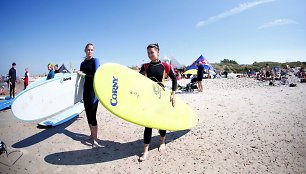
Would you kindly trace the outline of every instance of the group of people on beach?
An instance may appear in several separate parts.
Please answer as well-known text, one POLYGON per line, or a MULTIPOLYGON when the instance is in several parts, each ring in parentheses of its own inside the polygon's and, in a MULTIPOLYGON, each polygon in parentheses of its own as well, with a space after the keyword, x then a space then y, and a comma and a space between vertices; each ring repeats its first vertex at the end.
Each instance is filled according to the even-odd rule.
MULTIPOLYGON (((16 63, 14 62, 13 61, 12 66, 9 70, 8 77, 8 82, 7 80, 9 90, 10 98, 15 98, 16 90, 17 76, 16 63)), ((49 72, 48 73, 46 80, 48 80, 54 78, 54 74, 59 72, 57 63, 53 68, 53 66, 50 62, 47 67, 49 72)), ((29 69, 27 68, 25 68, 25 73, 23 78, 22 79, 24 83, 24 90, 26 89, 29 84, 29 80, 30 76, 29 69)), ((1 88, 1 94, 4 95, 5 93, 5 89, 3 85, 1 88)))
POLYGON ((288 84, 291 85, 288 80, 290 76, 294 76, 294 75, 299 78, 300 78, 301 82, 302 83, 306 82, 306 74, 304 68, 302 67, 300 67, 297 73, 296 70, 294 70, 287 65, 283 67, 273 68, 270 67, 269 64, 266 64, 266 66, 260 70, 260 71, 257 75, 257 80, 265 81, 269 81, 269 85, 276 85, 273 83, 277 80, 279 80, 282 85, 288 84))
MULTIPOLYGON (((84 140, 90 142, 93 148, 98 148, 103 145, 99 144, 98 133, 97 110, 99 102, 95 94, 93 85, 93 81, 95 73, 100 65, 99 59, 93 57, 94 51, 94 46, 92 43, 88 43, 85 47, 84 51, 86 56, 84 60, 80 63, 80 70, 76 72, 85 79, 83 91, 83 99, 86 116, 90 131, 89 139, 84 140)), ((159 58, 160 49, 158 44, 151 44, 147 46, 147 53, 150 60, 148 63, 143 64, 139 72, 140 73, 145 76, 161 85, 164 85, 165 78, 169 76, 172 81, 172 91, 170 97, 170 101, 173 107, 175 106, 175 93, 177 86, 177 80, 173 70, 170 65, 165 62, 160 61, 159 58)), ((149 150, 149 145, 151 140, 152 134, 152 128, 145 127, 144 134, 144 142, 143 153, 139 160, 142 161, 146 160, 148 158, 149 150)), ((12 67, 9 71, 8 81, 10 90, 10 97, 14 98, 15 96, 16 73, 16 62, 12 63, 12 67)), ((46 80, 52 79, 58 71, 58 65, 53 66, 50 62, 47 67, 49 72, 48 73, 46 80)), ((165 142, 166 130, 159 130, 160 138, 160 142, 159 151, 165 151, 165 142)), ((25 69, 24 84, 24 88, 25 90, 29 83, 29 73, 28 68, 25 69)))
MULTIPOLYGON (((88 141, 90 141, 93 147, 102 147, 99 143, 98 134, 98 125, 96 116, 98 105, 98 100, 95 94, 93 86, 93 80, 95 73, 100 65, 99 59, 93 57, 94 50, 94 46, 92 43, 88 43, 85 47, 85 52, 86 56, 84 61, 80 64, 80 70, 76 72, 81 76, 85 78, 84 89, 83 94, 83 98, 85 110, 90 131, 90 135, 88 141)), ((143 64, 139 72, 154 81, 162 85, 164 82, 166 76, 170 77, 172 81, 172 91, 170 97, 170 101, 173 107, 175 106, 175 92, 177 85, 177 81, 173 71, 169 64, 159 61, 159 53, 160 49, 158 44, 151 44, 147 46, 147 52, 150 62, 143 64)), ((149 150, 149 145, 151 140, 152 132, 152 128, 145 127, 144 134, 144 140, 143 155, 138 160, 143 161, 148 158, 149 150)), ((161 151, 165 150, 165 142, 166 130, 159 130, 160 138, 160 143, 159 150, 161 151)))

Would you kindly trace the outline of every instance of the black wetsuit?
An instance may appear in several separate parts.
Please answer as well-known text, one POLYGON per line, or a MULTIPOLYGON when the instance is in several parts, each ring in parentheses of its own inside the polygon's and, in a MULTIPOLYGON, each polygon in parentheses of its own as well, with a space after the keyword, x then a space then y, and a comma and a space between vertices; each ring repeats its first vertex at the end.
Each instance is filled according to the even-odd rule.
POLYGON ((13 97, 14 99, 15 95, 15 89, 16 75, 16 69, 15 69, 12 67, 9 71, 9 82, 11 82, 10 89, 10 97, 14 96, 13 97))
POLYGON ((97 58, 93 58, 89 60, 86 60, 86 59, 81 63, 80 70, 86 74, 85 76, 85 80, 83 94, 84 105, 88 123, 89 124, 93 126, 97 126, 97 122, 96 115, 98 104, 98 100, 95 94, 93 86, 93 81, 94 75, 96 71, 100 65, 99 61, 97 58))
MULTIPOLYGON (((173 71, 172 72, 172 68, 168 64, 158 61, 160 62, 154 63, 152 62, 142 65, 140 72, 141 74, 145 75, 153 81, 163 83, 166 75, 169 75, 172 81, 172 91, 175 91, 177 86, 177 81, 173 71)), ((144 142, 145 144, 149 144, 151 140, 152 132, 152 128, 145 127, 144 136, 144 142)), ((159 130, 159 133, 161 137, 164 137, 166 134, 166 130, 159 130)))

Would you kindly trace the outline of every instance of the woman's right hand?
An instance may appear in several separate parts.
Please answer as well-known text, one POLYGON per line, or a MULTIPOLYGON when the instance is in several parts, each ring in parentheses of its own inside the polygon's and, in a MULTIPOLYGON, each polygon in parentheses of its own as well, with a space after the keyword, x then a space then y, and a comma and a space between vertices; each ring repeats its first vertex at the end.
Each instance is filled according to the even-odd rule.
POLYGON ((172 91, 170 97, 170 102, 172 102, 172 105, 174 108, 175 104, 175 91, 172 91))
POLYGON ((81 71, 77 71, 78 75, 82 76, 80 77, 85 77, 86 74, 85 73, 81 71))

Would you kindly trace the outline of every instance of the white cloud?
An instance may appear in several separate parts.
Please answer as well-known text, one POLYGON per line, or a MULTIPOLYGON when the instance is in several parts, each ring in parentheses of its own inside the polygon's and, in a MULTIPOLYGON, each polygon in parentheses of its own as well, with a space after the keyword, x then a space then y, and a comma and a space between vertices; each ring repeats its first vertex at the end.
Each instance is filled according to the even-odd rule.
POLYGON ((271 22, 268 22, 264 24, 259 27, 258 28, 258 29, 262 29, 267 28, 278 26, 285 25, 293 24, 297 24, 297 22, 291 19, 277 19, 271 22))
POLYGON ((196 24, 196 27, 200 27, 205 26, 209 24, 217 21, 224 18, 237 14, 252 8, 262 4, 272 2, 276 0, 257 0, 259 1, 249 2, 248 2, 240 4, 236 7, 222 13, 218 15, 210 17, 206 20, 200 21, 196 24))

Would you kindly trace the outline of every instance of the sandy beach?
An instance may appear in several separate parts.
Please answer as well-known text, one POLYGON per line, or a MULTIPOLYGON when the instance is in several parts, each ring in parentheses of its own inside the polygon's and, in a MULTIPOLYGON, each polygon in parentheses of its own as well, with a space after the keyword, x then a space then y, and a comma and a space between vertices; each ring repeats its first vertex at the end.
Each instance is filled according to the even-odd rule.
MULTIPOLYGON (((158 151, 159 141, 158 131, 153 129, 153 136, 150 147, 150 152, 148 160, 142 162, 138 160, 143 150, 143 127, 125 121, 115 116, 109 112, 100 104, 98 108, 98 118, 100 143, 105 147, 93 149, 84 141, 89 134, 89 130, 84 112, 75 119, 59 126, 47 129, 37 128, 37 123, 43 120, 31 122, 24 122, 15 118, 10 109, 0 111, 0 139, 6 143, 9 152, 13 150, 19 150, 23 155, 11 166, 7 166, 0 163, 0 173, 26 173, 30 174, 47 172, 48 173, 129 173, 133 174, 138 173, 306 173, 306 84, 299 83, 297 79, 292 78, 291 83, 297 83, 297 87, 290 87, 286 85, 269 86, 267 82, 263 82, 250 78, 234 78, 230 79, 203 79, 204 92, 180 93, 176 95, 188 103, 198 115, 199 119, 198 125, 190 130, 180 131, 167 131, 166 152, 161 153, 158 151)), ((185 85, 190 82, 190 78, 177 81, 181 85, 185 85)), ((6 158, 2 154, 0 162, 5 162, 6 158)))

